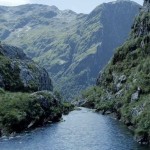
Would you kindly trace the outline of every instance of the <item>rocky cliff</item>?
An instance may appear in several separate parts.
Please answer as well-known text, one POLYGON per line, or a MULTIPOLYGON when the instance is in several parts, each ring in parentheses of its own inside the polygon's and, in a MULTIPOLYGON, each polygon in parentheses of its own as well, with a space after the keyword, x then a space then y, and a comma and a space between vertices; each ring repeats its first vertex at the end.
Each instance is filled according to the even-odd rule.
POLYGON ((144 6, 141 8, 140 13, 136 18, 132 26, 131 33, 127 41, 120 47, 116 51, 113 57, 107 66, 101 71, 99 76, 97 80, 97 86, 83 94, 87 99, 87 103, 83 104, 86 106, 90 106, 95 108, 99 111, 103 111, 103 114, 115 112, 117 114, 117 118, 121 120, 130 128, 134 130, 136 139, 139 143, 144 144, 149 144, 150 142, 150 82, 150 24, 150 1, 144 0, 144 6))
POLYGON ((43 90, 48 90, 52 91, 53 89, 52 83, 46 70, 35 63, 25 55, 25 54, 22 50, 22 49, 12 46, 1 44, 0 47, 0 87, 10 91, 25 91, 27 92, 43 90))
POLYGON ((97 7, 89 14, 77 14, 69 10, 62 11, 57 8, 53 6, 35 5, 26 5, 15 7, 0 7, 1 13, 0 19, 1 23, 0 30, 0 38, 6 42, 16 45, 23 48, 26 54, 31 57, 47 70, 52 78, 54 84, 59 90, 63 92, 63 95, 71 100, 73 96, 78 94, 81 90, 94 83, 98 73, 103 68, 110 58, 114 52, 114 49, 123 43, 127 37, 132 23, 135 16, 138 12, 139 6, 137 3, 129 1, 115 1, 117 2, 105 3, 97 7))
POLYGON ((52 93, 53 87, 51 81, 48 74, 46 70, 38 65, 26 56, 22 49, 13 46, 2 44, 0 44, 0 136, 5 135, 14 134, 28 129, 38 127, 36 126, 42 125, 48 122, 54 122, 60 120, 63 112, 67 113, 74 107, 69 104, 63 105, 60 98, 59 93, 52 93))

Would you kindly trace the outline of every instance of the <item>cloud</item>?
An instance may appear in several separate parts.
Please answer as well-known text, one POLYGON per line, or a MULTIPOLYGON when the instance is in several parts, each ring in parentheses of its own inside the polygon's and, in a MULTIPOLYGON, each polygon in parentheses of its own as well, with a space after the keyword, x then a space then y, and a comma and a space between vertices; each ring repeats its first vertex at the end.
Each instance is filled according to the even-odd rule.
POLYGON ((14 6, 24 4, 30 3, 30 0, 0 0, 0 5, 10 6, 14 6))

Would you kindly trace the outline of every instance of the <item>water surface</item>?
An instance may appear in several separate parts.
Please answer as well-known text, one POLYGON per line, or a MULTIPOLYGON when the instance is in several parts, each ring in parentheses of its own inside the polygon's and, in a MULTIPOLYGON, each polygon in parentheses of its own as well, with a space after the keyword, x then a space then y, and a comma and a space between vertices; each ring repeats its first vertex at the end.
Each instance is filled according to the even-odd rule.
POLYGON ((78 111, 77 110, 72 112, 68 115, 63 117, 64 121, 59 123, 48 125, 46 127, 40 128, 28 133, 24 133, 15 137, 5 138, 0 139, 0 150, 148 150, 148 148, 141 146, 134 141, 132 135, 128 129, 121 123, 108 116, 105 116, 95 113, 88 109, 82 108, 82 110, 78 111))

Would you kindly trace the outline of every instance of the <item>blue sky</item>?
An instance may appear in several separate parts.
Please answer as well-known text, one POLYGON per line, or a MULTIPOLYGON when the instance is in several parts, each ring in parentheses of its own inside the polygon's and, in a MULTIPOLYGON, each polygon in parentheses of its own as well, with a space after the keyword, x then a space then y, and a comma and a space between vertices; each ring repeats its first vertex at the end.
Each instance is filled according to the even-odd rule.
MULTIPOLYGON (((0 0, 0 5, 13 6, 22 5, 20 4, 35 3, 41 4, 54 5, 58 7, 58 8, 62 10, 66 9, 70 9, 76 12, 81 13, 88 13, 92 11, 95 7, 102 3, 107 2, 114 1, 116 0, 0 0)), ((143 4, 143 0, 132 0, 140 4, 143 4)))

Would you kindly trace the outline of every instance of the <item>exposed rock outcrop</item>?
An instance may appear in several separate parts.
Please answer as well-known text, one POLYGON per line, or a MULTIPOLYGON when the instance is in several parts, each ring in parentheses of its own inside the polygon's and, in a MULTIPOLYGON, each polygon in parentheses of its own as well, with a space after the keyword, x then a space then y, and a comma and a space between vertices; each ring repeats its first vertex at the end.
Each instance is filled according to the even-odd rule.
POLYGON ((10 134, 15 135, 13 134, 18 133, 28 129, 38 127, 36 126, 42 125, 49 122, 55 122, 61 119, 63 113, 69 113, 74 107, 73 105, 61 101, 61 95, 57 92, 52 92, 53 88, 51 81, 47 72, 44 68, 42 68, 37 64, 27 57, 22 50, 16 47, 7 45, 0 44, 0 136, 10 134))
POLYGON ((150 39, 150 0, 145 0, 144 5, 140 11, 140 14, 136 17, 129 37, 125 43, 120 47, 116 51, 112 59, 102 72, 101 71, 99 76, 97 80, 97 88, 93 89, 93 94, 90 98, 93 99, 88 101, 93 104, 95 109, 105 112, 109 111, 113 112, 117 114, 117 118, 123 121, 127 126, 131 126, 134 128, 136 140, 141 144, 150 144, 150 117, 149 119, 150 113, 150 73, 150 39), (97 97, 94 99, 93 97, 97 97))
POLYGON ((0 53, 5 56, 11 59, 15 59, 26 60, 30 60, 23 51, 22 49, 21 51, 21 49, 17 47, 4 44, 1 44, 0 47, 0 53))
POLYGON ((62 116, 63 110, 63 106, 60 100, 58 100, 54 94, 52 92, 48 91, 39 91, 31 94, 29 93, 11 93, 4 91, 0 96, 0 105, 1 103, 0 112, 0 136, 8 134, 8 135, 13 133, 18 133, 28 129, 37 127, 49 122, 56 122, 60 120, 62 116), (12 95, 12 97, 9 97, 5 95, 12 95), (2 102, 3 99, 4 102, 2 102), (4 106, 8 105, 7 106, 7 107, 4 106), (2 96, 2 100, 1 99, 2 96))
POLYGON ((52 91, 53 89, 52 83, 47 72, 44 68, 41 68, 38 64, 34 63, 31 59, 29 59, 21 49, 13 46, 5 45, 1 44, 3 45, 0 45, 0 62, 1 60, 0 69, 0 87, 2 87, 6 89, 6 90, 17 91, 17 90, 22 91, 31 91, 48 90, 52 91))

